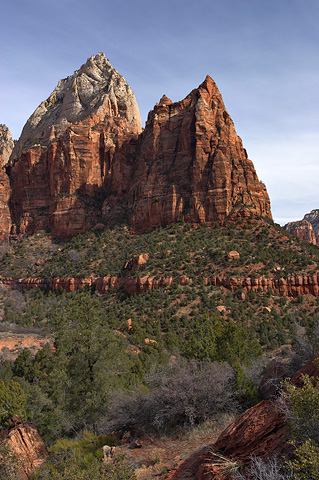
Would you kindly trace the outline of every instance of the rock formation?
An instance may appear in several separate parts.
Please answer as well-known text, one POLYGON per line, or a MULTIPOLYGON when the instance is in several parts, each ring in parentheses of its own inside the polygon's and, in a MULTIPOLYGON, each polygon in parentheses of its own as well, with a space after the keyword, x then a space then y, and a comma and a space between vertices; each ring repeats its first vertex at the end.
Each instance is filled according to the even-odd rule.
POLYGON ((149 114, 145 129, 140 138, 136 169, 133 173, 131 186, 127 194, 123 195, 114 176, 111 183, 114 194, 109 196, 103 204, 103 215, 106 222, 114 218, 114 213, 119 214, 119 200, 122 204, 122 214, 129 218, 131 224, 139 228, 154 227, 171 223, 181 219, 198 223, 223 220, 236 208, 242 208, 247 216, 251 212, 263 216, 271 216, 269 199, 265 186, 259 181, 252 163, 249 159, 240 139, 237 135, 232 121, 224 105, 220 92, 212 79, 208 75, 204 82, 182 101, 174 103, 164 95, 160 101, 149 114))
POLYGON ((11 134, 7 126, 2 124, 0 124, 0 167, 2 167, 6 165, 9 159, 12 152, 14 146, 14 142, 12 138, 11 134))
POLYGON ((35 424, 30 422, 22 422, 21 418, 17 415, 15 415, 10 423, 9 427, 0 434, 0 443, 5 442, 9 445, 10 450, 18 459, 20 468, 19 473, 21 480, 29 478, 35 468, 39 467, 44 462, 48 455, 48 451, 38 430, 35 424))
POLYGON ((47 228, 54 234, 64 237, 75 235, 101 222, 101 214, 105 224, 125 220, 135 227, 145 229, 167 224, 183 219, 198 222, 222 221, 234 210, 241 210, 244 216, 255 214, 271 217, 269 198, 265 186, 259 181, 252 163, 248 158, 214 81, 208 75, 203 83, 182 101, 173 103, 165 95, 149 115, 145 130, 142 134, 140 116, 133 92, 122 76, 113 68, 103 53, 91 57, 75 74, 59 82, 55 90, 35 111, 27 122, 12 152, 7 170, 10 177, 12 192, 10 206, 14 233, 28 234, 47 228))
MULTIPOLYGON (((86 286, 94 287, 97 292, 104 294, 111 288, 117 289, 122 287, 129 295, 138 294, 142 294, 150 290, 158 288, 170 288, 173 282, 177 282, 181 285, 192 284, 192 279, 184 275, 176 277, 168 276, 157 277, 148 275, 142 276, 135 276, 114 276, 79 278, 24 278, 16 279, 12 278, 0 277, 0 286, 3 285, 24 290, 35 288, 49 288, 55 291, 63 290, 70 292, 77 290, 86 286)), ((287 278, 245 277, 229 277, 223 274, 215 276, 201 278, 203 285, 221 286, 234 292, 238 290, 242 290, 241 294, 245 294, 242 298, 245 299, 245 295, 250 290, 255 292, 262 291, 266 292, 270 291, 274 294, 296 298, 299 295, 308 295, 319 296, 319 273, 317 272, 311 275, 292 275, 287 278)), ((139 264, 135 264, 137 270, 144 262, 139 264)))
POLYGON ((112 170, 113 157, 118 155, 125 158, 122 170, 117 173, 121 184, 124 189, 125 163, 130 161, 130 140, 136 138, 141 131, 141 124, 139 112, 134 94, 125 80, 110 64, 103 53, 92 57, 77 71, 70 77, 60 81, 53 93, 36 110, 27 122, 11 156, 10 178, 13 192, 11 205, 12 215, 18 233, 29 233, 48 228, 55 234, 63 236, 70 236, 84 231, 95 223, 100 214, 99 203, 102 189, 107 188, 112 170))
MULTIPOLYGON (((228 468, 229 461, 235 462, 240 465, 245 466, 250 464, 252 456, 260 457, 265 459, 272 455, 276 455, 287 460, 292 457, 294 448, 289 441, 289 432, 284 415, 277 399, 269 399, 261 402, 243 413, 223 431, 215 443, 207 449, 205 455, 198 454, 200 465, 192 459, 193 471, 187 470, 188 476, 183 476, 186 467, 182 464, 172 475, 164 477, 168 480, 177 480, 183 478, 199 480, 229 480, 233 478, 228 468)), ((312 360, 291 378, 291 382, 299 388, 302 384, 302 374, 319 377, 319 369, 312 360)))
POLYGON ((319 209, 314 209, 309 213, 304 216, 303 220, 292 222, 287 223, 284 227, 289 233, 295 236, 301 240, 311 243, 315 245, 319 245, 319 209))
POLYGON ((5 167, 8 161, 12 151, 14 144, 9 129, 4 125, 0 125, 0 240, 7 240, 11 229, 11 219, 9 206, 9 202, 11 191, 9 179, 6 173, 5 167))

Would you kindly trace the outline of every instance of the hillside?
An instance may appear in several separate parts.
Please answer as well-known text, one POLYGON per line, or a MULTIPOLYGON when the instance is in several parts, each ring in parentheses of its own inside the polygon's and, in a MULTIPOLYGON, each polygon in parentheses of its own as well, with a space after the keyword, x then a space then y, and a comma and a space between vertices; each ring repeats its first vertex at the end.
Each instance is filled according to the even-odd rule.
MULTIPOLYGON (((318 274, 319 251, 317 246, 300 242, 270 221, 255 217, 244 220, 235 216, 222 225, 180 223, 142 233, 135 233, 125 226, 112 229, 90 231, 63 242, 43 232, 27 237, 7 248, 2 257, 0 271, 1 279, 2 331, 36 333, 54 344, 54 355, 50 349, 35 347, 32 355, 20 347, 20 354, 13 363, 4 360, 0 368, 2 378, 18 380, 25 392, 27 414, 32 416, 49 444, 66 435, 71 437, 89 427, 99 433, 106 432, 112 423, 109 403, 131 391, 130 403, 140 388, 153 389, 151 379, 155 368, 164 371, 174 358, 183 358, 189 362, 228 362, 234 377, 229 377, 230 385, 235 381, 241 393, 220 411, 235 412, 253 404, 259 399, 256 388, 262 367, 272 358, 281 359, 290 369, 296 369, 316 351, 318 316, 318 290, 310 291, 309 279, 314 280, 318 274), (304 279, 290 291, 284 289, 284 281, 292 277, 304 279), (99 291, 98 282, 110 276, 119 281, 99 291), (274 281, 278 288, 263 288, 256 281, 259 277, 274 281), (149 287, 137 291, 124 285, 136 285, 136 278, 149 287)), ((172 432, 200 422, 209 417, 200 410, 194 420, 184 418, 171 426, 172 432)), ((143 436, 154 429, 145 418, 133 427, 143 436)), ((156 436, 164 434, 160 427, 155 427, 156 436)), ((154 442, 162 450, 162 444, 154 442)))
MULTIPOLYGON (((189 460, 198 466, 197 451, 212 443, 223 428, 239 414, 256 405, 263 394, 258 385, 271 360, 276 360, 287 375, 293 374, 318 352, 319 250, 314 241, 304 243, 273 222, 268 194, 237 134, 215 82, 209 76, 183 100, 174 103, 164 95, 150 113, 143 131, 135 97, 129 85, 102 53, 93 56, 72 75, 60 81, 48 99, 41 103, 26 123, 19 141, 14 144, 7 129, 2 127, 1 147, 3 167, 0 172, 0 237, 3 241, 0 254, 0 419, 2 430, 14 437, 16 427, 37 431, 27 421, 35 422, 49 450, 49 457, 35 473, 35 479, 78 478, 99 480, 164 478, 176 469, 184 455, 196 455, 189 460), (114 445, 119 453, 112 457, 114 445)), ((5 468, 21 468, 12 448, 5 468)), ((316 211, 307 220, 307 240, 311 239, 310 226, 317 221, 316 211)))

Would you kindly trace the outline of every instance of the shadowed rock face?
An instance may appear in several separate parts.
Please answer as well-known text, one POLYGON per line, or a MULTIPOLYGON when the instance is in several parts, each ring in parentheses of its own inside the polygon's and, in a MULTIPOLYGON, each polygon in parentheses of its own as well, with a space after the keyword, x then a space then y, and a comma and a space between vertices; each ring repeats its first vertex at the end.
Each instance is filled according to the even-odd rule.
MULTIPOLYGON (((132 184, 121 205, 127 206, 126 213, 132 225, 142 228, 146 226, 154 227, 171 223, 181 219, 198 223, 223 220, 236 208, 242 208, 249 216, 250 212, 263 216, 271 217, 270 204, 266 188, 258 179, 252 162, 248 159, 241 140, 236 133, 233 123, 225 108, 220 92, 212 79, 208 75, 203 83, 180 102, 174 103, 164 95, 161 100, 149 114, 145 130, 141 135, 136 168, 132 176, 132 184)), ((103 203, 103 218, 108 221, 112 218, 122 192, 118 192, 117 183, 114 178, 112 189, 117 194, 110 197, 103 203)))
POLYGON ((61 81, 46 101, 42 102, 27 122, 20 137, 13 150, 8 168, 12 190, 10 206, 14 233, 30 233, 47 228, 54 234, 65 237, 81 233, 100 221, 101 215, 107 225, 123 219, 138 228, 150 228, 171 223, 181 219, 198 223, 224 220, 234 209, 241 211, 242 216, 253 214, 271 217, 270 204, 265 186, 259 181, 252 163, 248 158, 214 81, 208 75, 201 85, 180 102, 172 103, 165 95, 149 115, 145 130, 142 134, 140 116, 133 92, 122 76, 113 68, 103 53, 92 57, 71 76, 61 81))
POLYGON ((319 245, 319 209, 314 209, 309 213, 304 216, 303 220, 288 223, 284 227, 289 233, 295 236, 301 240, 311 243, 315 245, 319 245))

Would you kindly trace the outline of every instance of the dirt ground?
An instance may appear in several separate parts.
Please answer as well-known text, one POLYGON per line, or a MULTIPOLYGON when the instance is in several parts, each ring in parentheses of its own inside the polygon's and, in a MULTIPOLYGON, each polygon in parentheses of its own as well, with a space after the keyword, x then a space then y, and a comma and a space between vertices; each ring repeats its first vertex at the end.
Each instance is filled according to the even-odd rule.
POLYGON ((174 437, 153 437, 137 438, 116 448, 118 453, 124 454, 125 460, 135 472, 138 480, 150 480, 155 478, 168 480, 172 478, 177 471, 181 472, 178 477, 181 480, 191 480, 193 478, 194 465, 198 463, 200 459, 204 457, 221 432, 234 419, 234 415, 226 414, 217 419, 208 421, 183 434, 178 435, 174 437))

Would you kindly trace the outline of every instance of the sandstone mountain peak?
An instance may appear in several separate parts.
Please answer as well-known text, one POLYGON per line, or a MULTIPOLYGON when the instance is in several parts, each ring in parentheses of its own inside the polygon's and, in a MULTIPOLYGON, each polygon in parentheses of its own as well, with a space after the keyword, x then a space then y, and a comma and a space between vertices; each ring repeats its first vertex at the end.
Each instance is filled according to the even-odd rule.
POLYGON ((140 228, 157 226, 175 222, 181 219, 198 223, 205 222, 223 221, 235 209, 247 215, 251 213, 271 217, 270 202, 264 185, 259 181, 252 162, 247 158, 247 154, 235 130, 234 124, 225 108, 222 97, 214 81, 208 75, 203 83, 182 101, 170 103, 165 95, 149 114, 139 147, 136 167, 131 172, 131 181, 122 203, 130 208, 120 210, 119 198, 124 195, 114 182, 111 189, 114 194, 108 197, 103 206, 103 214, 105 221, 109 221, 116 215, 122 214, 134 225, 140 228))
POLYGON ((95 116, 95 121, 111 119, 115 117, 122 118, 130 127, 132 131, 139 133, 141 129, 141 123, 139 111, 135 97, 130 87, 125 80, 110 63, 103 53, 99 53, 90 57, 84 65, 72 75, 59 81, 58 85, 48 98, 42 102, 28 120, 14 151, 13 156, 19 155, 26 147, 28 148, 37 143, 44 145, 53 140, 66 131, 69 125, 82 121, 89 117, 95 116))
MULTIPOLYGON (((131 88, 120 74, 111 65, 102 52, 89 58, 83 66, 72 75, 60 81, 48 99, 41 103, 26 123, 21 136, 12 153, 7 167, 12 189, 10 208, 13 234, 30 234, 40 230, 49 230, 56 235, 67 237, 83 232, 103 220, 106 226, 123 220, 138 228, 151 228, 183 220, 197 223, 222 221, 234 211, 239 211, 245 216, 252 214, 271 217, 270 202, 265 186, 259 181, 252 162, 248 158, 215 82, 207 75, 203 83, 182 100, 174 103, 165 94, 150 112, 143 133, 137 103, 131 88)), ((7 209, 2 212, 5 223, 5 237, 10 226, 7 209)))

